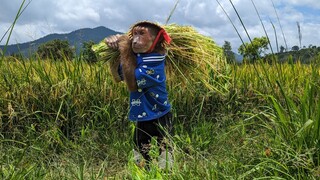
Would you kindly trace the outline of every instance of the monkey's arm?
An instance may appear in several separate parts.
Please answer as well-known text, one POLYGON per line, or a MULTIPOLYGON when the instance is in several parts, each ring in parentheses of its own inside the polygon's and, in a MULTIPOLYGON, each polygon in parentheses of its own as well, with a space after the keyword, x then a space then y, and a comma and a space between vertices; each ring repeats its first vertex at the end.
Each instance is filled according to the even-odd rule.
POLYGON ((120 53, 120 54, 119 58, 115 60, 110 62, 110 70, 113 77, 116 82, 120 82, 120 81, 124 80, 127 85, 128 89, 132 92, 137 90, 136 79, 135 81, 134 71, 136 67, 136 59, 131 46, 131 41, 127 35, 114 35, 106 38, 105 41, 108 46, 114 49, 118 49, 120 53))
MULTIPOLYGON (((120 58, 116 58, 116 59, 110 61, 109 64, 110 71, 113 78, 115 82, 118 82, 123 81, 123 77, 122 70, 120 63, 120 58)), ((113 49, 118 50, 119 46, 119 38, 122 36, 119 34, 115 34, 117 35, 112 35, 105 38, 105 42, 108 46, 109 47, 113 49)))
POLYGON ((122 66, 120 64, 120 59, 118 59, 120 58, 116 59, 112 61, 111 60, 109 65, 110 71, 112 76, 115 81, 115 82, 119 82, 125 80, 123 79, 122 66))
POLYGON ((118 46, 119 44, 120 58, 120 62, 122 66, 123 79, 127 85, 128 89, 132 92, 137 91, 137 87, 135 75, 135 70, 137 66, 136 57, 132 49, 131 45, 131 41, 127 35, 123 35, 117 40, 119 41, 118 46))

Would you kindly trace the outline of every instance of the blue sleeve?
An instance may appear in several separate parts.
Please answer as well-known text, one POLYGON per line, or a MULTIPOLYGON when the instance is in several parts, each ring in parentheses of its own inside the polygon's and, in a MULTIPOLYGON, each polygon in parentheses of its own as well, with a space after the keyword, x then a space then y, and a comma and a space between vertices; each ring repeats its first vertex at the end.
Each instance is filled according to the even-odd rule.
POLYGON ((142 89, 147 88, 154 86, 156 86, 164 82, 165 80, 164 66, 162 65, 155 65, 154 65, 146 64, 138 66, 135 70, 135 75, 137 83, 138 88, 142 89))

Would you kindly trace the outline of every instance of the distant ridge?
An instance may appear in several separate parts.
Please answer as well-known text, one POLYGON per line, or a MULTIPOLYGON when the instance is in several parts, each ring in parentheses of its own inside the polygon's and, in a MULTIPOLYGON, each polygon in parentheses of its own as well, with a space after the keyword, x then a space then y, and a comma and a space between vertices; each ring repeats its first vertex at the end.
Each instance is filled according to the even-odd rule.
MULTIPOLYGON (((97 43, 99 42, 107 36, 122 33, 107 28, 103 26, 98 26, 100 27, 92 28, 84 28, 73 31, 69 33, 61 34, 53 33, 55 34, 50 34, 36 40, 24 43, 15 44, 9 45, 7 46, 6 55, 8 55, 20 53, 26 56, 30 55, 31 54, 37 50, 38 46, 49 41, 51 41, 55 39, 68 40, 68 41, 70 45, 75 47, 77 53, 79 53, 82 47, 83 42, 93 41, 93 42, 97 43)), ((0 49, 4 50, 4 45, 0 45, 0 49)))

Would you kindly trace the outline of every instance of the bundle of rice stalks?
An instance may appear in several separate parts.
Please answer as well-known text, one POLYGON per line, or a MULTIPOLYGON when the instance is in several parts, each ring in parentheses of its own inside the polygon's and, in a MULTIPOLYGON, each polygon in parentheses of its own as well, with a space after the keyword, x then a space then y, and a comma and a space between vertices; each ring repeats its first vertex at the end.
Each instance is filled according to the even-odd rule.
MULTIPOLYGON (((166 68, 169 82, 172 79, 178 80, 184 83, 192 83, 199 82, 206 83, 206 86, 209 87, 209 82, 213 71, 214 74, 221 73, 225 66, 225 59, 223 56, 223 52, 222 48, 217 45, 211 38, 200 34, 195 29, 190 26, 181 26, 173 24, 163 26, 172 39, 171 44, 167 47, 168 51, 167 55, 166 68)), ((92 47, 93 51, 97 54, 99 59, 102 60, 112 61, 118 58, 119 52, 114 50, 110 48, 102 41, 92 47)))
POLYGON ((96 55, 98 60, 101 61, 110 61, 118 59, 119 55, 120 55, 119 51, 113 49, 108 47, 104 40, 103 39, 100 43, 96 44, 93 45, 91 49, 95 52, 96 55))
POLYGON ((217 45, 211 38, 198 33, 195 29, 190 26, 180 26, 173 24, 164 27, 172 39, 172 43, 168 47, 167 66, 168 74, 170 74, 169 78, 177 78, 182 80, 185 82, 194 84, 196 82, 200 82, 205 83, 205 85, 209 86, 209 81, 211 78, 212 72, 218 73, 220 74, 224 68, 226 63, 225 59, 223 56, 223 52, 222 48, 217 45))

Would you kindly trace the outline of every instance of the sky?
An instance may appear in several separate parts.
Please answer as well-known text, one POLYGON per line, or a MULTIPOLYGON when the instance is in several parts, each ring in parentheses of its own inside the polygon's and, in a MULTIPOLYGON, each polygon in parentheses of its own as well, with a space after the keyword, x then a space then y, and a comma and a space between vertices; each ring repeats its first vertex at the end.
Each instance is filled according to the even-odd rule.
MULTIPOLYGON (((241 38, 245 43, 250 41, 237 15, 238 13, 249 35, 251 39, 268 35, 270 39, 273 51, 277 51, 276 41, 278 41, 278 47, 282 46, 290 48, 296 45, 300 46, 299 41, 299 36, 297 23, 299 23, 302 37, 301 42, 302 46, 320 46, 320 5, 319 0, 179 0, 175 10, 171 13, 177 1, 178 0, 67 0, 25 0, 22 8, 26 7, 21 15, 16 22, 9 40, 9 44, 21 43, 35 40, 52 33, 68 33, 81 28, 92 28, 100 26, 104 26, 113 30, 121 32, 127 32, 130 26, 135 23, 142 20, 148 20, 161 24, 165 24, 170 14, 171 16, 168 23, 192 26, 200 33, 206 36, 210 36, 217 44, 221 46, 227 41, 231 43, 233 51, 238 52, 238 48, 242 43, 241 38), (237 14, 230 2, 232 2, 237 11, 237 14), (262 24, 259 19, 259 15, 262 20, 262 24), (265 26, 266 34, 263 28, 265 26)), ((2 0, 0 7, 0 39, 5 33, 14 21, 23 0, 2 0)), ((8 33, 0 43, 2 45, 6 43, 9 33, 8 33)))

